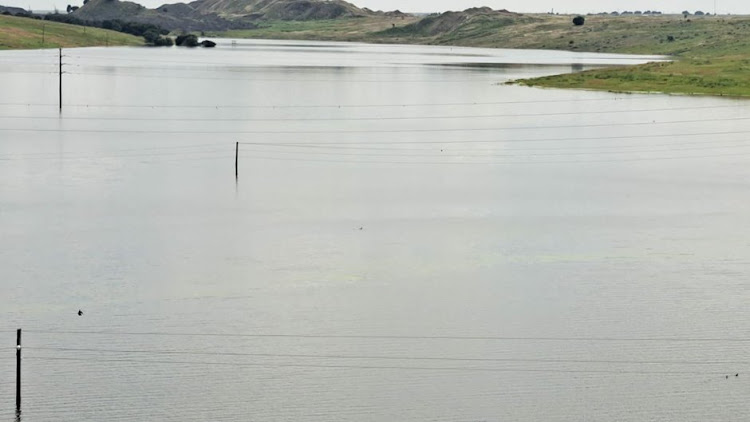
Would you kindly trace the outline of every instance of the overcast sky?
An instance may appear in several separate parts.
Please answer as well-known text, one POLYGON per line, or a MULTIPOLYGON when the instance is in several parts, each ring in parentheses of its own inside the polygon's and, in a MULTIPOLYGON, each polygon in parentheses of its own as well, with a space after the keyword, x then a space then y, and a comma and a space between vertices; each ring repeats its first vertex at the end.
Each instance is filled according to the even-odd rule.
MULTIPOLYGON (((353 0, 354 4, 376 10, 393 10, 397 9, 408 12, 440 12, 448 10, 462 10, 466 8, 480 6, 487 6, 497 9, 506 9, 518 12, 548 12, 554 8, 555 12, 566 13, 582 13, 621 10, 660 10, 666 13, 678 13, 684 10, 700 10, 713 13, 715 0, 571 0, 567 1, 553 0, 353 0)), ((80 5, 83 0, 0 0, 0 4, 26 8, 30 7, 34 10, 51 10, 55 6, 64 10, 67 4, 80 5)), ((716 9, 719 13, 744 14, 750 14, 750 0, 716 0, 716 9)), ((136 2, 152 8, 165 3, 173 3, 178 2, 171 0, 140 0, 136 2)))

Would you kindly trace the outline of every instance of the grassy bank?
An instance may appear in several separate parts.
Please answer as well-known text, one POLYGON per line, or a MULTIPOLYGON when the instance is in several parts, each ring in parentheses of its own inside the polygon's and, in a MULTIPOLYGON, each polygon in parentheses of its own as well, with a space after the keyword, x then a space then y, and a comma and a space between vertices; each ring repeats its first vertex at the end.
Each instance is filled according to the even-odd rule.
MULTIPOLYGON (((686 94, 738 96, 750 96, 750 17, 694 17, 687 19, 674 16, 654 19, 645 17, 625 19, 633 21, 630 30, 637 31, 632 35, 622 30, 612 34, 614 38, 635 39, 640 41, 614 49, 614 52, 672 55, 675 61, 667 63, 650 63, 642 65, 594 70, 580 73, 517 81, 523 85, 544 87, 604 90, 620 92, 656 92, 686 94)), ((603 31, 608 22, 606 18, 587 21, 593 31, 603 31)), ((581 44, 586 46, 587 37, 582 37, 581 44)))
POLYGON ((0 15, 0 50, 7 49, 33 49, 44 48, 102 46, 108 45, 115 46, 144 45, 143 38, 108 30, 59 23, 28 18, 0 15))
POLYGON ((618 91, 660 92, 690 94, 750 96, 750 16, 692 16, 686 19, 681 15, 641 16, 588 16, 584 26, 572 26, 572 16, 520 15, 489 13, 456 13, 421 20, 411 17, 404 19, 383 17, 307 22, 267 22, 261 29, 220 33, 214 35, 232 37, 351 41, 506 48, 544 49, 589 52, 671 55, 676 62, 596 70, 575 74, 519 81, 524 85, 563 88, 577 88, 618 91))

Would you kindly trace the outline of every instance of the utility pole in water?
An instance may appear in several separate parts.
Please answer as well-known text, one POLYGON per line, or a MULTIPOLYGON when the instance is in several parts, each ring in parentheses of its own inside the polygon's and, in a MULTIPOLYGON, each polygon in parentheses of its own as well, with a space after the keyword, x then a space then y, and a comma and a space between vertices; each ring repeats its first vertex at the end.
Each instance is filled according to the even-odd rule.
POLYGON ((20 416, 21 410, 21 351, 22 349, 21 344, 21 340, 22 330, 18 328, 17 332, 16 363, 17 363, 16 384, 16 414, 17 420, 20 416))
POLYGON ((59 111, 61 114, 62 108, 62 64, 62 50, 63 49, 59 48, 59 111))

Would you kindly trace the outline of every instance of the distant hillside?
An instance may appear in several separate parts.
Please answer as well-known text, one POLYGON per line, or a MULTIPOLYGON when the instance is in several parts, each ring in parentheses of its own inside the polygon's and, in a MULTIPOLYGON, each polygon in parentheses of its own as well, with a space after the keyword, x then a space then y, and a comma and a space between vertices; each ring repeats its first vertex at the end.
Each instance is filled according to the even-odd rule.
POLYGON ((108 20, 118 20, 126 22, 134 22, 150 24, 172 31, 178 30, 189 31, 244 29, 255 27, 252 22, 242 19, 228 20, 215 13, 207 13, 203 12, 183 3, 162 6, 157 9, 148 9, 134 2, 114 0, 89 0, 85 5, 71 14, 74 17, 86 21, 102 22, 108 20))
POLYGON ((155 9, 149 9, 131 1, 109 0, 91 0, 71 15, 79 19, 98 22, 117 19, 123 21, 153 24, 169 30, 200 31, 221 31, 231 29, 250 29, 255 27, 257 21, 272 20, 293 21, 331 19, 368 16, 373 13, 359 8, 342 0, 198 0, 187 4, 183 3, 165 4, 155 9))
POLYGON ((308 20, 331 19, 346 17, 354 17, 367 16, 368 12, 342 0, 198 0, 190 3, 190 6, 203 12, 215 13, 222 16, 249 16, 257 19, 276 20, 308 20))
POLYGON ((29 13, 25 10, 17 7, 3 6, 0 5, 0 14, 9 15, 24 14, 29 13))
POLYGON ((494 10, 488 7, 472 8, 457 12, 450 11, 440 14, 427 16, 417 22, 407 25, 388 29, 377 35, 388 37, 418 37, 433 38, 434 43, 441 44, 460 43, 460 40, 476 40, 486 37, 494 37, 499 29, 521 24, 539 21, 539 17, 533 17, 511 12, 504 10, 494 10))

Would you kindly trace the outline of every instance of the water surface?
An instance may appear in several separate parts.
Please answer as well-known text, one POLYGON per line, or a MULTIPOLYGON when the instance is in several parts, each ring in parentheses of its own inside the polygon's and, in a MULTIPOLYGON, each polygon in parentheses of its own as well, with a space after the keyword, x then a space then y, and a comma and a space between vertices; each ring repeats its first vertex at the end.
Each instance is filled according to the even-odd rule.
POLYGON ((24 421, 240 421, 503 421, 514 420, 723 421, 748 419, 748 258, 749 108, 745 102, 723 99, 545 90, 503 85, 510 79, 652 60, 659 58, 555 52, 300 42, 222 41, 216 49, 98 48, 64 50, 63 112, 57 111, 57 51, 2 52, 0 61, 0 331, 7 347, 0 359, 0 415, 12 421, 15 329, 24 327, 24 421), (234 168, 235 142, 241 142, 238 180, 234 168))

